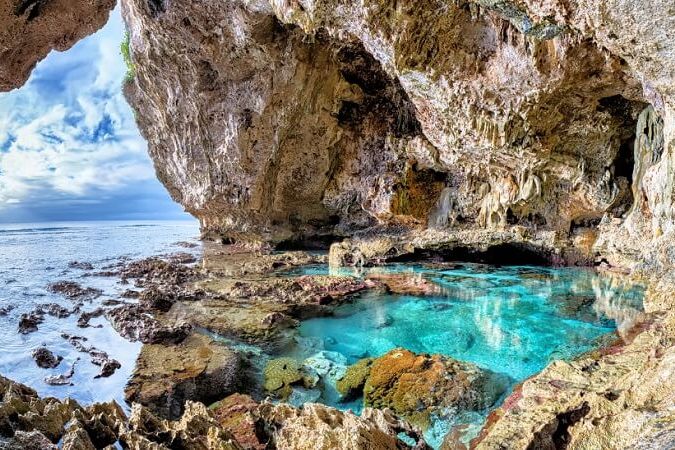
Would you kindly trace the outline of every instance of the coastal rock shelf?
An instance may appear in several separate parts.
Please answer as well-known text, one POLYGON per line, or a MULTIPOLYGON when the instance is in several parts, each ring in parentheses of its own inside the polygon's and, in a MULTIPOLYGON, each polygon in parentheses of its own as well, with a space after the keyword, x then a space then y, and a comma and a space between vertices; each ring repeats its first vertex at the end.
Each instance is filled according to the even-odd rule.
MULTIPOLYGON (((123 45, 128 72, 121 89, 133 109, 158 177, 174 199, 198 220, 205 255, 183 230, 97 227, 2 230, 0 242, 0 335, 3 345, 0 386, 0 446, 78 449, 118 444, 129 448, 364 449, 658 449, 675 448, 675 73, 675 7, 672 0, 227 0, 118 0, 128 32, 123 45)), ((20 87, 50 50, 65 50, 103 25, 115 0, 0 0, 0 92, 20 87)))

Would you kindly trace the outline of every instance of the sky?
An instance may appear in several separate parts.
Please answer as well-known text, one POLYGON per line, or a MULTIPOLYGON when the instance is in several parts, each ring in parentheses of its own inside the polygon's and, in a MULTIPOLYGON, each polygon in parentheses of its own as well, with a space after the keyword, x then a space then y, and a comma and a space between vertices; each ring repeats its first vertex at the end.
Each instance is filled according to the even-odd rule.
POLYGON ((126 70, 120 51, 120 44, 124 36, 124 27, 118 7, 113 12, 107 25, 97 33, 84 39, 66 52, 53 52, 35 68, 28 82, 22 87, 8 93, 0 93, 0 223, 83 220, 190 219, 180 206, 172 201, 163 186, 157 181, 144 139, 140 136, 132 112, 123 97, 121 87, 126 70))

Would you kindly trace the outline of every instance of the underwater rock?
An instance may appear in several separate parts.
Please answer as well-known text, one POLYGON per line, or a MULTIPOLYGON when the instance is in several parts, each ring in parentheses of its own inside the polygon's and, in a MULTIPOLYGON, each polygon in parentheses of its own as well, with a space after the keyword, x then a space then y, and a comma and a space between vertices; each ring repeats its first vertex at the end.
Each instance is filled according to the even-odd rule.
POLYGON ((60 363, 64 359, 60 356, 55 356, 50 350, 45 347, 40 347, 30 352, 38 367, 47 369, 50 368, 56 368, 60 363))
POLYGON ((210 403, 236 391, 241 373, 241 362, 238 354, 224 345, 218 343, 203 335, 193 333, 180 343, 171 345, 147 344, 142 347, 133 373, 125 388, 125 397, 127 401, 140 403, 162 417, 173 418, 180 417, 186 400, 200 401, 210 403))
POLYGON ((360 360, 356 363, 348 367, 343 377, 338 380, 336 384, 337 391, 346 398, 358 397, 362 395, 365 384, 370 374, 370 369, 374 359, 372 358, 365 358, 360 360))
MULTIPOLYGON (((389 408, 395 413, 425 428, 429 426, 430 415, 445 408, 455 408, 463 410, 480 410, 493 404, 506 389, 506 382, 479 368, 475 364, 459 361, 440 355, 417 354, 401 348, 392 350, 381 357, 374 359, 368 368, 366 361, 355 370, 355 375, 362 371, 369 371, 363 387, 364 404, 369 407, 382 408, 389 408)), ((354 380, 354 385, 361 380, 354 380)))
POLYGON ((443 292, 440 286, 426 279, 420 274, 408 274, 404 273, 396 274, 378 274, 377 273, 366 276, 368 280, 382 283, 390 293, 403 295, 422 296, 429 296, 438 295, 443 292))
POLYGON ((90 288, 84 288, 78 283, 71 281, 60 281, 49 285, 48 286, 48 291, 55 293, 60 294, 69 299, 75 301, 90 301, 102 295, 102 291, 100 289, 90 288))
POLYGON ((270 360, 266 365, 263 372, 264 378, 264 387, 266 391, 283 400, 287 400, 293 390, 293 385, 303 385, 308 388, 313 387, 316 383, 304 372, 303 367, 299 362, 292 358, 280 358, 270 360))

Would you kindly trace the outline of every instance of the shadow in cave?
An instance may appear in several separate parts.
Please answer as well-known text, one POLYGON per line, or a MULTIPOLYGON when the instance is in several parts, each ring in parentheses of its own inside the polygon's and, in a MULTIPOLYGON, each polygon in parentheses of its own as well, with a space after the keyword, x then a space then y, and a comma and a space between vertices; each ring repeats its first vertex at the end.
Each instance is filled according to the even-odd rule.
POLYGON ((476 263, 496 265, 529 265, 548 266, 553 264, 553 259, 549 251, 530 245, 517 243, 504 243, 489 247, 485 250, 464 246, 436 249, 415 249, 414 252, 389 259, 388 262, 417 262, 421 261, 434 262, 457 262, 476 263))

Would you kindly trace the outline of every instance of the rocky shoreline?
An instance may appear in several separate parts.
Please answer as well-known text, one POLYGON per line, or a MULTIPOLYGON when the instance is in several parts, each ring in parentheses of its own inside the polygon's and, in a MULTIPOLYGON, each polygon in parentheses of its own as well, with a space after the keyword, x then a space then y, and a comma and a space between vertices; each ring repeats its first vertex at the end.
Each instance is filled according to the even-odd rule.
MULTIPOLYGON (((407 444, 396 436, 402 430, 414 437, 413 448, 428 448, 421 434, 436 408, 484 408, 500 397, 499 382, 471 365, 436 355, 417 355, 404 349, 393 350, 380 358, 361 361, 334 380, 343 397, 363 396, 367 408, 360 417, 322 405, 306 404, 300 408, 264 402, 265 397, 287 399, 292 384, 311 387, 330 372, 307 371, 292 360, 268 361, 262 386, 254 380, 255 356, 234 348, 216 335, 271 349, 284 345, 301 319, 329 314, 333 308, 367 291, 420 295, 438 295, 438 287, 412 274, 373 275, 363 278, 315 275, 281 278, 268 275, 307 265, 345 260, 345 247, 353 250, 366 265, 398 260, 403 252, 391 252, 392 241, 384 239, 377 245, 355 247, 353 243, 335 244, 328 256, 294 252, 249 251, 235 246, 208 246, 200 265, 191 265, 192 259, 170 256, 121 263, 103 273, 135 288, 122 305, 110 301, 98 311, 122 337, 144 343, 124 395, 134 406, 128 419, 115 403, 81 408, 72 401, 40 400, 31 389, 4 379, 2 433, 6 448, 63 439, 63 449, 101 448, 95 440, 102 420, 109 429, 110 440, 132 449, 152 442, 173 449, 179 440, 192 448, 343 448, 366 448, 371 442, 381 442, 382 448, 404 448, 407 444), (43 407, 61 411, 46 430, 43 424, 16 417, 14 392, 21 392, 28 407, 20 407, 21 415, 42 414, 43 407), (183 428, 196 420, 202 432, 183 428), (311 435, 325 446, 312 447, 311 435)), ((653 448, 671 442, 675 433, 668 405, 673 403, 669 374, 672 367, 673 314, 666 309, 669 284, 661 277, 659 285, 643 277, 650 287, 645 302, 645 316, 614 343, 568 363, 557 361, 521 384, 489 417, 470 447, 492 449, 510 441, 509 448, 585 448, 581 443, 594 439, 602 449, 620 441, 622 448, 653 448), (630 423, 630 433, 619 432, 630 423)), ((101 367, 101 377, 112 374, 118 363, 101 350, 86 345, 86 338, 63 336, 101 367)), ((462 430, 452 430, 443 442, 442 449, 466 448, 462 430)), ((36 362, 50 368, 61 361, 46 348, 36 353, 36 362)), ((62 282, 66 298, 90 296, 88 288, 62 282)), ((415 244, 410 244, 405 252, 415 255, 415 244)), ((428 264, 443 265, 439 256, 428 264)), ((53 383, 68 383, 68 376, 53 383)))

